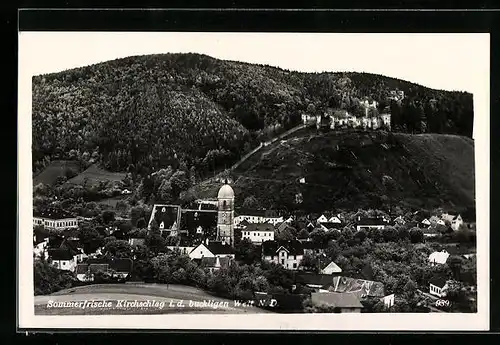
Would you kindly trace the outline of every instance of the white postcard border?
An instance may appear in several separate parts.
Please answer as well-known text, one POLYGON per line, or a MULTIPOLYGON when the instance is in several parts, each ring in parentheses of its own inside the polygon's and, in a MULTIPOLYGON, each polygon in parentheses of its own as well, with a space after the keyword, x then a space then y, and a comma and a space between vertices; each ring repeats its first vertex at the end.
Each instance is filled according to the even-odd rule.
MULTIPOLYGON (((413 314, 409 313, 387 314, 267 314, 197 315, 155 315, 133 316, 120 315, 104 316, 44 316, 34 315, 34 302, 32 242, 32 174, 31 151, 31 88, 30 61, 37 58, 36 54, 29 53, 24 38, 31 33, 22 32, 19 36, 18 158, 18 315, 19 327, 23 329, 68 328, 75 329, 184 329, 241 330, 345 330, 446 331, 489 330, 489 185, 490 177, 489 160, 490 132, 489 128, 490 92, 489 72, 490 64, 490 34, 445 34, 449 35, 473 35, 475 39, 483 41, 484 50, 477 53, 477 65, 468 67, 477 69, 476 80, 471 81, 474 85, 474 127, 476 179, 477 240, 478 312, 473 314, 447 313, 413 314)), ((392 35, 390 34, 349 34, 362 40, 371 35, 392 35)))

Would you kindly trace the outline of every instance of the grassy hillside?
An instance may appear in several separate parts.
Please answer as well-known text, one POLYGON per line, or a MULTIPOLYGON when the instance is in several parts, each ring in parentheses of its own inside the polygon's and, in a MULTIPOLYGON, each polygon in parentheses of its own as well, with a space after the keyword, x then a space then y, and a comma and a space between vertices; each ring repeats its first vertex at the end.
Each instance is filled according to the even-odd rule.
POLYGON ((60 177, 70 177, 78 173, 80 169, 80 164, 76 161, 71 161, 59 160, 50 162, 44 169, 34 176, 33 181, 33 186, 37 185, 41 183, 49 185, 53 185, 60 177))
MULTIPOLYGON (((400 133, 392 134, 384 132, 334 132, 321 135, 306 135, 278 143, 256 156, 233 174, 236 203, 240 205, 247 196, 253 195, 266 207, 309 210, 313 211, 332 208, 347 208, 386 207, 392 204, 413 208, 429 208, 445 206, 460 208, 474 207, 474 145, 471 139, 459 136, 432 134, 411 135, 400 133), (298 195, 304 200, 300 203, 295 202, 298 195), (299 178, 304 178, 306 183, 300 183, 299 178)), ((193 190, 199 196, 215 196, 218 185, 214 183, 204 183, 193 190)))
POLYGON ((402 104, 390 104, 393 112, 393 129, 404 132, 441 132, 472 136, 472 94, 440 91, 393 78, 363 73, 300 73, 267 66, 220 60, 197 54, 165 54, 131 57, 33 78, 33 165, 36 172, 45 160, 76 158, 88 163, 95 161, 111 171, 129 171, 143 174, 170 165, 175 169, 180 166, 194 167, 197 175, 203 176, 218 168, 228 166, 268 136, 299 124, 301 113, 319 114, 328 107, 347 109, 354 113, 359 112, 359 100, 368 97, 381 102, 381 108, 389 105, 388 94, 395 89, 403 90, 407 96, 402 104))
POLYGON ((70 179, 65 183, 75 185, 82 185, 87 184, 91 186, 97 185, 102 182, 120 182, 124 180, 126 173, 115 173, 107 171, 101 168, 94 164, 84 171, 76 176, 70 179))

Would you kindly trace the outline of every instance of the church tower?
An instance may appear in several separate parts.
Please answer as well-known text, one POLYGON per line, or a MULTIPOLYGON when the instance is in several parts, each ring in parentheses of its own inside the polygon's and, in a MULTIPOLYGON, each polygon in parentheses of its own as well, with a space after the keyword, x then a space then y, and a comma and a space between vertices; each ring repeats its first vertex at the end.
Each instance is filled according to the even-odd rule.
POLYGON ((232 188, 226 182, 220 189, 218 193, 218 207, 217 230, 217 240, 222 241, 234 247, 234 192, 232 188))

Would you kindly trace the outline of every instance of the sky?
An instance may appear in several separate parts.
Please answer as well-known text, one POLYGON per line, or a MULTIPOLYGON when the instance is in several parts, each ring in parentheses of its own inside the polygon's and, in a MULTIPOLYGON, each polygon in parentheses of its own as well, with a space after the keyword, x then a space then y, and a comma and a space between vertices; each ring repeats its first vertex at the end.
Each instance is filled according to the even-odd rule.
POLYGON ((56 72, 129 56, 164 53, 183 53, 190 52, 206 54, 216 58, 272 65, 288 69, 308 72, 339 71, 352 71, 374 73, 406 80, 437 89, 475 92, 479 86, 474 84, 478 74, 489 73, 489 34, 347 34, 263 33, 202 33, 74 32, 20 32, 20 58, 26 60, 23 68, 27 68, 26 74, 35 75, 56 72))

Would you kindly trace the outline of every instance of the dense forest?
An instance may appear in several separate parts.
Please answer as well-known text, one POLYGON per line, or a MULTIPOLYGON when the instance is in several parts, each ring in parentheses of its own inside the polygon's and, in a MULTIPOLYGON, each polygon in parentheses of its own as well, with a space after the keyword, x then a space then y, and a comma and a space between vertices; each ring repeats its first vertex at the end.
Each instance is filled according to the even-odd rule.
POLYGON ((343 108, 355 114, 361 114, 359 101, 366 98, 380 102, 376 112, 390 111, 392 115, 392 127, 394 131, 413 133, 449 133, 471 137, 473 122, 472 94, 434 90, 408 82, 378 75, 363 73, 300 73, 267 66, 220 60, 197 54, 163 54, 124 58, 62 72, 33 77, 33 165, 35 174, 54 159, 72 159, 100 164, 108 170, 145 174, 170 165, 175 171, 182 165, 194 170, 198 176, 229 165, 269 136, 300 124, 301 113, 319 114, 328 108, 343 108), (403 91, 406 97, 400 101, 391 100, 389 96, 393 90, 403 91))

